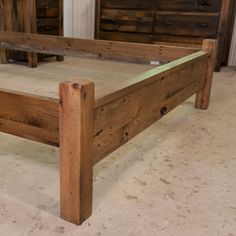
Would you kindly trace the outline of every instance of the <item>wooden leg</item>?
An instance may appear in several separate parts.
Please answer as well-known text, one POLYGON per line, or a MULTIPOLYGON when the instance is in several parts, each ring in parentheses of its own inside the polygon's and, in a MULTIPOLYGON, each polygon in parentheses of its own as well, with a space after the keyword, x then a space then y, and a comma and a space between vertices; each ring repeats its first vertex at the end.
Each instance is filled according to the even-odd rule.
POLYGON ((33 68, 36 68, 38 64, 38 58, 37 53, 28 53, 28 65, 33 68))
POLYGON ((7 50, 5 49, 0 49, 1 60, 1 64, 7 64, 8 62, 7 50))
POLYGON ((64 61, 64 56, 57 56, 56 59, 58 61, 64 61))
POLYGON ((61 217, 65 220, 79 225, 92 214, 92 192, 93 170, 92 150, 93 146, 93 134, 94 112, 94 84, 89 81, 79 81, 74 83, 66 82, 60 84, 60 151, 61 159, 60 163, 61 167, 61 217))
MULTIPOLYGON (((12 0, 0 0, 0 31, 12 31, 13 25, 12 19, 13 20, 12 14, 13 4, 12 0)), ((1 64, 7 64, 9 59, 9 50, 2 48, 0 50, 1 64)))
MULTIPOLYGON (((37 33, 37 28, 34 19, 36 19, 36 1, 34 0, 23 0, 23 5, 22 5, 24 14, 23 18, 24 30, 26 33, 37 33)), ((37 67, 38 62, 38 58, 37 53, 29 52, 31 53, 27 53, 28 59, 28 65, 33 68, 37 67)))
POLYGON ((203 50, 209 51, 210 53, 208 63, 208 67, 206 77, 206 81, 204 86, 202 90, 198 93, 197 94, 196 98, 195 107, 199 109, 204 109, 204 110, 208 109, 210 100, 211 90, 212 85, 212 81, 214 70, 216 58, 217 50, 217 41, 215 40, 208 40, 208 39, 203 41, 203 47, 202 45, 203 50))

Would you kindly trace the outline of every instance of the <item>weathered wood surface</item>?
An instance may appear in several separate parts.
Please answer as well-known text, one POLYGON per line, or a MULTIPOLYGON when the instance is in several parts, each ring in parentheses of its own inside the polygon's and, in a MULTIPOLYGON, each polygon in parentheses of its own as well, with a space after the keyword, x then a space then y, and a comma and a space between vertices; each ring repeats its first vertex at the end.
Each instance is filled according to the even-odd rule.
POLYGON ((219 15, 219 13, 185 13, 187 12, 180 13, 175 11, 161 12, 161 11, 157 13, 155 28, 155 34, 160 35, 167 35, 171 36, 172 35, 177 36, 210 38, 217 38, 217 30, 219 15))
POLYGON ((97 40, 91 40, 71 38, 64 37, 29 34, 10 32, 0 32, 0 40, 2 48, 9 48, 17 50, 50 54, 55 55, 80 56, 83 54, 94 54, 100 57, 117 60, 120 60, 136 62, 146 62, 150 63, 151 60, 170 61, 177 59, 190 54, 197 51, 194 49, 190 48, 170 46, 154 45, 130 43, 109 41, 97 40))
POLYGON ((180 10, 197 11, 205 12, 208 11, 219 11, 221 7, 221 0, 178 0, 173 0, 169 1, 163 0, 156 0, 153 2, 156 2, 158 11, 159 10, 180 10))
POLYGON ((144 0, 146 1, 136 0, 129 1, 123 0, 97 0, 97 4, 96 9, 98 9, 96 16, 96 38, 99 39, 145 43, 166 42, 172 43, 193 44, 197 43, 201 44, 205 38, 217 39, 219 42, 218 49, 218 53, 216 65, 216 71, 220 70, 222 64, 227 66, 228 55, 230 50, 232 31, 234 20, 236 4, 236 0, 144 0), (149 16, 146 18, 139 19, 139 14, 149 12, 149 16))
POLYGON ((69 82, 61 83, 60 88, 60 147, 61 185, 61 214, 62 218, 72 223, 80 224, 92 214, 92 193, 93 171, 93 134, 94 112, 94 84, 89 81, 76 81, 74 82, 69 82))
POLYGON ((152 33, 153 23, 153 11, 151 10, 132 10, 110 9, 102 9, 101 11, 100 24, 100 29, 106 31, 118 31, 125 32, 144 33, 152 33))
POLYGON ((34 140, 39 142, 57 146, 59 145, 59 129, 58 125, 59 113, 58 100, 51 99, 32 95, 26 94, 17 93, 12 91, 6 91, 0 90, 0 131, 22 137, 28 139, 34 140))
POLYGON ((154 7, 159 10, 180 10, 199 11, 215 11, 220 9, 221 5, 221 0, 173 0, 169 1, 163 0, 144 0, 146 1, 134 0, 130 1, 124 0, 101 0, 101 7, 104 8, 126 9, 149 9, 153 7, 154 7))
POLYGON ((169 112, 188 98, 202 89, 205 83, 208 59, 207 57, 200 59, 191 64, 187 64, 178 70, 167 74, 164 73, 155 75, 150 77, 149 80, 145 80, 139 84, 133 85, 133 88, 127 88, 123 96, 120 96, 122 92, 119 93, 119 97, 116 97, 117 94, 113 94, 113 100, 107 99, 107 103, 96 107, 95 112, 94 149, 94 164, 98 162, 110 153, 125 143, 169 112))
POLYGON ((118 99, 120 97, 128 94, 143 86, 147 85, 157 80, 177 72, 186 67, 187 66, 195 64, 196 62, 208 57, 208 53, 204 51, 199 51, 195 53, 179 59, 148 71, 140 75, 130 79, 125 82, 119 84, 119 89, 112 87, 106 89, 106 91, 99 91, 96 95, 95 104, 95 108, 96 108, 114 100, 114 99, 118 99))
MULTIPOLYGON (((63 0, 53 0, 49 1, 43 0, 0 0, 0 31, 8 31, 19 32, 34 33, 54 35, 63 35, 63 0)), ((10 50, 10 55, 6 53, 6 49, 2 49, 2 58, 1 62, 5 64, 7 63, 6 56, 8 56, 7 59, 17 60, 28 61, 29 66, 36 67, 38 59, 46 56, 44 55, 38 55, 34 52, 28 52, 28 53, 10 50)), ((59 61, 63 61, 63 57, 56 57, 59 61)))
MULTIPOLYGON (((29 33, 37 33, 36 20, 35 22, 36 16, 36 4, 35 0, 23 0, 23 6, 21 10, 23 10, 23 12, 21 12, 23 19, 24 25, 23 23, 24 32, 29 33)), ((29 52, 28 55, 28 62, 29 66, 33 67, 37 67, 38 62, 38 58, 37 54, 33 52, 29 52)), ((19 4, 16 5, 19 6, 19 4)))

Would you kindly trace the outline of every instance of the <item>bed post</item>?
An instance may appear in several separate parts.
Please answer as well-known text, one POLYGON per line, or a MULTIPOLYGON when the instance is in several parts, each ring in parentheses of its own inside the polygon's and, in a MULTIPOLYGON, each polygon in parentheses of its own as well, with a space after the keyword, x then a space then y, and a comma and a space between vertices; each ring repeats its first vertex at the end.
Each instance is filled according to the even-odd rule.
MULTIPOLYGON (((0 17, 1 24, 0 25, 0 31, 12 31, 13 25, 12 20, 12 11, 13 5, 12 0, 0 0, 0 8, 1 12, 0 17)), ((6 49, 0 48, 1 65, 2 64, 7 64, 8 62, 8 50, 6 49)))
MULTIPOLYGON (((23 7, 24 17, 23 15, 24 21, 24 31, 27 33, 37 33, 36 24, 33 19, 37 18, 36 17, 36 4, 35 0, 23 0, 23 7)), ((28 52, 30 53, 27 53, 28 58, 28 62, 29 66, 33 68, 37 67, 38 62, 38 58, 37 53, 32 52, 28 52)))
POLYGON ((60 162, 61 194, 61 217, 65 220, 79 225, 92 214, 92 199, 93 165, 92 155, 93 141, 94 106, 94 84, 89 81, 79 81, 74 83, 68 82, 60 83, 60 152, 61 158, 60 162))
POLYGON ((214 70, 216 58, 217 50, 217 40, 216 40, 207 39, 203 41, 202 49, 211 53, 209 57, 205 84, 203 88, 200 92, 198 92, 196 97, 195 108, 207 110, 209 106, 210 98, 211 93, 212 81, 214 70))

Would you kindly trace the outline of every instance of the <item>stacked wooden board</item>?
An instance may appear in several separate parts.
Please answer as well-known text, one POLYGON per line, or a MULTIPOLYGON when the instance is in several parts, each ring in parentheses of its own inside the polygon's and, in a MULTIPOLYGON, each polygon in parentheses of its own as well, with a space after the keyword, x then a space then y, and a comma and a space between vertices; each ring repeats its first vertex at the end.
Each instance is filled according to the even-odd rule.
MULTIPOLYGON (((63 0, 0 0, 0 30, 19 32, 35 33, 49 35, 63 36, 63 0)), ((9 59, 14 60, 28 60, 30 66, 35 67, 39 58, 46 57, 42 54, 27 54, 23 52, 15 51, 9 51, 2 52, 2 63, 7 63, 9 59)), ((63 57, 57 57, 58 60, 63 60, 63 57)))
POLYGON ((219 70, 222 63, 226 63, 227 61, 232 31, 232 27, 234 19, 235 4, 235 0, 167 0, 133 0, 129 1, 123 0, 97 0, 96 15, 96 38, 99 39, 124 41, 144 43, 173 43, 181 45, 186 44, 195 46, 197 43, 199 46, 204 38, 219 39, 219 45, 217 61, 217 69, 219 70))

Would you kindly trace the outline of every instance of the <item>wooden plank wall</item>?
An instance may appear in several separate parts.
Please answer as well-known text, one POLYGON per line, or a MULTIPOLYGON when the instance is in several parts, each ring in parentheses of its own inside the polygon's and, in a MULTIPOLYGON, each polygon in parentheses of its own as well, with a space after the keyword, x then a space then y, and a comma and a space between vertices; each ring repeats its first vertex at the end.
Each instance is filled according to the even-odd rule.
POLYGON ((112 102, 109 98, 106 98, 108 103, 101 104, 97 101, 98 106, 95 110, 94 139, 94 164, 98 162, 110 153, 128 141, 149 126, 161 118, 192 95, 200 91, 204 86, 206 78, 208 58, 204 55, 189 63, 185 63, 181 65, 176 65, 176 71, 170 70, 156 75, 143 82, 151 82, 148 84, 139 84, 140 87, 133 90, 131 88, 127 88, 124 95, 117 98, 115 93, 113 94, 114 98, 112 102))

